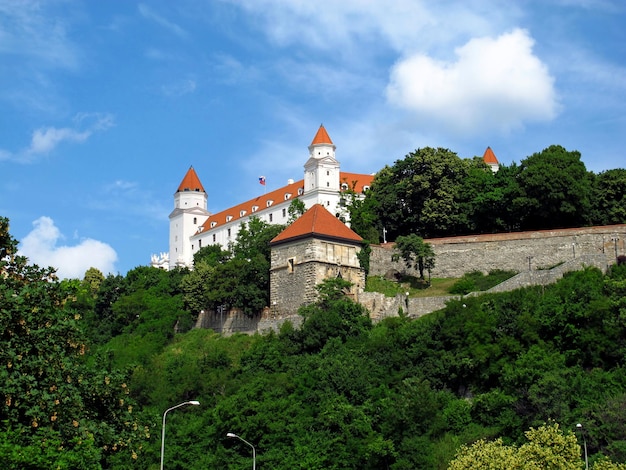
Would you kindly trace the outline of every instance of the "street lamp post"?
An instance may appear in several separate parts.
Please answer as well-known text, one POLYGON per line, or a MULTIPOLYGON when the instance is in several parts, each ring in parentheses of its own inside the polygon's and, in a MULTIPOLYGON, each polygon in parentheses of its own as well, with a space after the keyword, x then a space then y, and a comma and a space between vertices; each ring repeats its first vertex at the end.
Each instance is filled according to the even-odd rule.
POLYGON ((166 416, 168 412, 180 407, 188 405, 192 405, 196 406, 200 405, 199 401, 195 400, 191 400, 193 401, 188 401, 181 403, 166 410, 163 415, 162 426, 161 450, 160 470, 163 470, 164 466, 164 456, 165 434, 166 416))
POLYGON ((252 448, 253 456, 253 470, 257 469, 256 468, 256 453, 255 448, 252 444, 236 434, 229 432, 226 437, 239 439, 252 448))
POLYGON ((585 465, 585 469, 588 470, 588 458, 586 440, 584 433, 583 427, 581 423, 579 423, 575 425, 581 432, 583 439, 584 447, 585 465))

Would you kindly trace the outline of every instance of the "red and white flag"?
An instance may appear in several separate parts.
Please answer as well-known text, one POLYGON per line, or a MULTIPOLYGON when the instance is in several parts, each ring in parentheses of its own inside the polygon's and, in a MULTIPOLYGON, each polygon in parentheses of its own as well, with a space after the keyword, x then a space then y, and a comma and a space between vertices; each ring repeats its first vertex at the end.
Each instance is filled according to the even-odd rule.
POLYGON ((260 176, 259 179, 259 183, 264 186, 266 185, 266 180, 264 176, 260 176))

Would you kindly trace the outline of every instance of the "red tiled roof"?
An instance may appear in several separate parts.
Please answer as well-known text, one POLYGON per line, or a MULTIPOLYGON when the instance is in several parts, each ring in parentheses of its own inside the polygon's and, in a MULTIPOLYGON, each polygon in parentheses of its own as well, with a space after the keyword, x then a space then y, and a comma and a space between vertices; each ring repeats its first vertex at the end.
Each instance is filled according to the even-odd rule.
POLYGON ((196 191, 205 192, 205 191, 192 165, 181 182, 178 188, 177 192, 188 191, 196 191))
POLYGON ((314 145, 321 144, 329 144, 333 145, 333 143, 323 125, 320 125, 320 127, 317 132, 310 146, 314 145))
POLYGON ((325 207, 320 204, 315 204, 299 218, 273 239, 270 243, 274 244, 313 235, 355 242, 361 242, 362 238, 329 212, 325 207))
MULTIPOLYGON (((229 216, 232 217, 231 221, 247 217, 258 211, 262 211, 267 208, 293 199, 298 197, 300 192, 304 191, 304 180, 300 180, 277 189, 232 207, 211 215, 208 218, 199 229, 198 233, 207 231, 225 224, 229 216), (272 205, 268 206, 269 201, 273 201, 272 205), (258 208, 253 211, 254 206, 258 208), (290 194, 288 198, 286 196, 290 194)), ((340 172, 340 183, 346 183, 350 189, 354 188, 357 193, 362 193, 365 186, 370 186, 374 177, 373 175, 340 172)))
POLYGON ((355 173, 340 172, 340 185, 344 183, 348 184, 348 188, 353 190, 358 193, 364 192, 364 187, 370 187, 374 178, 374 175, 361 174, 355 173))
POLYGON ((494 153, 490 147, 487 147, 487 148, 484 153, 483 158, 484 162, 488 164, 497 164, 499 163, 494 153))

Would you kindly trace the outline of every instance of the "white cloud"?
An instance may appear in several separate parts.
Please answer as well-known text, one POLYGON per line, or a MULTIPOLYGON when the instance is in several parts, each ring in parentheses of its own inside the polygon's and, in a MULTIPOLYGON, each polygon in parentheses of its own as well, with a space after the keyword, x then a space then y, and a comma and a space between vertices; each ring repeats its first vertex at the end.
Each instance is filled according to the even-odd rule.
POLYGON ((59 128, 53 127, 45 127, 37 129, 33 131, 30 144, 27 148, 15 154, 4 149, 0 149, 0 161, 5 160, 14 160, 24 163, 31 163, 36 157, 47 154, 55 150, 57 146, 64 142, 70 142, 81 143, 86 141, 93 133, 106 130, 114 125, 114 119, 110 114, 92 113, 80 113, 74 118, 75 126, 59 128))
POLYGON ((455 50, 456 62, 438 61, 426 55, 417 54, 398 61, 392 69, 390 81, 386 91, 389 102, 399 107, 408 109, 424 122, 446 127, 450 129, 465 132, 494 129, 505 131, 522 126, 525 122, 551 120, 557 115, 558 105, 552 78, 547 68, 532 52, 533 41, 525 30, 517 29, 493 39, 488 37, 473 39, 455 50))
POLYGON ((52 266, 57 269, 57 275, 61 278, 75 278, 82 279, 86 271, 92 267, 97 268, 106 275, 115 272, 115 264, 118 258, 114 249, 107 244, 93 239, 84 239, 74 246, 56 245, 63 237, 51 218, 43 216, 33 222, 34 229, 21 241, 19 250, 20 254, 27 257, 31 263, 44 267, 52 266))
POLYGON ((83 142, 89 137, 90 133, 88 132, 78 132, 69 128, 61 128, 59 129, 51 127, 43 129, 36 129, 33 133, 30 147, 27 149, 26 154, 30 155, 37 154, 47 154, 57 146, 61 142, 66 141, 83 142))

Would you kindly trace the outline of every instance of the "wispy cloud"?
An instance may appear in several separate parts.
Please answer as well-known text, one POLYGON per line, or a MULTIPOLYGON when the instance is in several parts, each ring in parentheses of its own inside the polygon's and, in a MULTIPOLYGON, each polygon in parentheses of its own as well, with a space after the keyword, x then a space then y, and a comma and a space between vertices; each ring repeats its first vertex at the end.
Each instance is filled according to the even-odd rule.
POLYGON ((0 149, 0 161, 5 160, 11 160, 23 163, 31 163, 41 156, 46 155, 52 152, 60 145, 66 142, 83 143, 96 132, 104 131, 113 126, 114 122, 113 116, 109 114, 93 113, 79 113, 74 119, 74 126, 58 128, 50 126, 36 129, 32 134, 30 143, 28 147, 18 152, 14 153, 4 149, 0 149))
POLYGON ((151 8, 145 4, 139 4, 138 7, 139 12, 144 18, 152 21, 156 23, 169 31, 182 38, 187 38, 188 34, 184 29, 177 24, 158 14, 151 8))
POLYGON ((5 18, 0 28, 0 55, 17 55, 33 59, 40 65, 45 64, 52 67, 75 68, 78 64, 78 50, 68 37, 66 23, 61 17, 50 12, 45 2, 31 1, 27 0, 18 2, 2 0, 0 4, 0 16, 5 18))
POLYGON ((64 245, 58 244, 65 238, 59 229, 51 218, 43 216, 33 222, 34 229, 21 241, 19 248, 20 254, 26 256, 31 263, 44 267, 53 267, 57 269, 57 275, 61 278, 75 278, 82 279, 86 271, 92 267, 97 268, 106 275, 115 272, 115 264, 118 258, 114 249, 107 244, 100 241, 88 238, 79 240, 73 245, 64 245))

